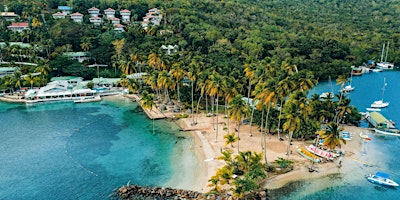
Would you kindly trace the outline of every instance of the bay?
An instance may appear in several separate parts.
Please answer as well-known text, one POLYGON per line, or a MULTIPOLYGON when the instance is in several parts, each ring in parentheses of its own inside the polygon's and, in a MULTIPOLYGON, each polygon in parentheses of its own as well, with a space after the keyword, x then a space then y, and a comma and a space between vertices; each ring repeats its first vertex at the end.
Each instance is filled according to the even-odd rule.
MULTIPOLYGON (((171 163, 177 161, 183 149, 188 149, 193 140, 179 132, 178 127, 163 120, 155 121, 155 133, 153 133, 152 119, 150 120, 142 113, 137 112, 137 104, 126 98, 111 98, 100 102, 79 104, 69 103, 52 103, 29 106, 22 104, 0 103, 0 199, 107 199, 114 189, 128 183, 153 186, 166 186, 175 173, 174 165, 184 165, 180 163, 171 163)), ((184 151, 193 157, 193 165, 198 161, 192 151, 184 151)))
MULTIPOLYGON (((360 156, 352 159, 343 159, 344 169, 338 169, 338 173, 321 178, 293 182, 280 189, 270 191, 271 199, 308 199, 328 199, 337 200, 346 199, 359 200, 364 199, 379 199, 383 200, 390 199, 400 199, 400 194, 397 188, 384 187, 372 184, 366 180, 365 175, 373 173, 377 171, 382 171, 390 174, 393 180, 400 182, 400 172, 397 171, 400 165, 400 159, 397 157, 400 150, 400 137, 379 135, 370 131, 369 136, 373 139, 369 142, 363 142, 360 156), (368 162, 368 165, 363 164, 368 162)), ((381 113, 387 118, 392 120, 400 125, 400 71, 385 71, 380 73, 371 73, 352 77, 352 85, 356 89, 347 96, 351 99, 351 104, 357 107, 360 112, 366 112, 366 108, 369 108, 372 102, 382 98, 382 90, 385 77, 387 84, 384 93, 384 100, 390 102, 389 107, 382 109, 381 113)), ((333 79, 331 83, 327 81, 319 83, 317 87, 310 92, 310 94, 320 94, 323 92, 330 92, 332 87, 335 94, 340 89, 340 85, 337 85, 333 79)), ((363 127, 368 127, 368 123, 363 121, 360 126, 363 127)))

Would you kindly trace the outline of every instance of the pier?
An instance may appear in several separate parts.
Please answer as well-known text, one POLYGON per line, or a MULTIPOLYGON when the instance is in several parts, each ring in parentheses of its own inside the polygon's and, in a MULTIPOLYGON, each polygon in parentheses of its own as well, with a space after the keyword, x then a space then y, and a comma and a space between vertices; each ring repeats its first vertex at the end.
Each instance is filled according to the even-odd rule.
MULTIPOLYGON (((163 119, 167 117, 164 113, 154 106, 153 106, 151 110, 145 109, 143 109, 147 116, 151 119, 163 119)), ((141 107, 140 99, 141 99, 139 95, 135 94, 127 94, 126 97, 132 99, 134 101, 138 102, 138 103, 141 107)))

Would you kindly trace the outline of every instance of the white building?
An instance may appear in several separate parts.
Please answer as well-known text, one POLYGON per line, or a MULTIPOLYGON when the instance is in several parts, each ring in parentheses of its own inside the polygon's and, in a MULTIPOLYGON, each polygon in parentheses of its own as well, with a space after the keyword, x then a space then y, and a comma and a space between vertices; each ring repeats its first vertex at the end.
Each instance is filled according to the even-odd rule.
POLYGON ((88 9, 88 13, 89 13, 91 17, 98 17, 100 12, 101 11, 97 8, 93 7, 88 9))
POLYGON ((66 16, 66 14, 59 12, 55 12, 57 13, 52 14, 52 17, 55 19, 64 19, 66 16))
POLYGON ((73 21, 78 23, 82 23, 83 21, 83 14, 76 12, 70 15, 70 16, 73 21))
POLYGON ((102 23, 102 19, 99 17, 92 17, 88 19, 91 20, 89 21, 95 25, 100 25, 102 23))
POLYGON ((29 28, 29 23, 27 22, 12 22, 12 24, 7 27, 10 30, 16 32, 22 32, 24 30, 28 30, 29 28))
POLYGON ((111 8, 107 8, 109 9, 104 10, 104 12, 107 18, 114 18, 115 16, 115 10, 111 8))
POLYGON ((131 11, 125 9, 125 10, 120 11, 121 16, 122 18, 122 22, 127 23, 131 22, 130 21, 131 11))

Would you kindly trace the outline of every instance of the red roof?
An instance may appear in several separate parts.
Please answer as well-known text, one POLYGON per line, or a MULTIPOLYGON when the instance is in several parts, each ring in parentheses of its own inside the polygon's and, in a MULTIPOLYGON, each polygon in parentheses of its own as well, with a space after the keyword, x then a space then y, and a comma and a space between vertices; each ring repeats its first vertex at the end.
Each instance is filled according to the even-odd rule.
POLYGON ((27 22, 11 22, 13 23, 9 26, 14 27, 28 27, 29 25, 29 23, 27 22))
POLYGON ((126 9, 119 11, 122 13, 128 13, 132 12, 126 9))
POLYGON ((97 8, 93 7, 88 9, 89 11, 94 10, 100 10, 97 8))
POLYGON ((125 27, 123 25, 119 24, 115 24, 114 27, 125 27))
POLYGON ((111 8, 107 8, 107 9, 103 11, 115 11, 115 10, 111 8))
POLYGON ((71 16, 82 16, 84 15, 78 12, 74 12, 76 13, 71 14, 71 16))
POLYGON ((109 19, 109 20, 113 21, 117 21, 121 19, 113 17, 112 17, 110 18, 109 19))

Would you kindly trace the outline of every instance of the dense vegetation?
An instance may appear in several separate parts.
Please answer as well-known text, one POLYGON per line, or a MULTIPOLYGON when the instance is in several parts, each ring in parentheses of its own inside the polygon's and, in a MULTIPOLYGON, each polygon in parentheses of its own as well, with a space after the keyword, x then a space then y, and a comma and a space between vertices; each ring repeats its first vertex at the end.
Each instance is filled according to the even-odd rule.
MULTIPOLYGON (((218 109, 220 104, 227 106, 221 110, 240 126, 242 118, 249 118, 263 130, 276 130, 297 138, 315 137, 315 132, 321 129, 321 124, 330 123, 328 127, 336 127, 341 123, 357 123, 360 118, 356 108, 352 107, 345 94, 340 94, 334 99, 320 100, 318 95, 308 98, 307 91, 316 85, 318 80, 334 77, 343 86, 347 82, 351 65, 361 65, 371 59, 380 60, 382 43, 390 42, 388 61, 400 63, 399 36, 400 21, 398 15, 400 11, 400 2, 396 0, 302 0, 228 0, 224 1, 204 0, 148 0, 69 0, 5 0, 8 10, 21 16, 17 21, 29 21, 31 29, 21 32, 12 32, 6 28, 11 23, 0 18, 0 42, 21 42, 30 43, 31 47, 23 48, 17 45, 8 45, 1 47, 1 60, 11 62, 10 66, 20 67, 19 72, 12 76, 6 76, 0 80, 1 88, 13 91, 25 86, 44 85, 51 76, 75 75, 90 79, 96 75, 95 69, 84 67, 89 64, 100 63, 110 66, 100 70, 100 77, 122 77, 121 85, 129 88, 131 92, 145 91, 144 105, 153 105, 153 94, 168 103, 171 98, 177 100, 181 107, 199 113, 198 109, 218 109), (132 23, 126 26, 124 33, 115 32, 112 25, 106 22, 99 26, 90 25, 87 8, 96 7, 103 11, 110 7, 118 11, 124 9, 132 10, 132 23), (72 6, 74 12, 85 14, 84 23, 79 24, 67 19, 53 19, 52 15, 60 4, 72 6), (159 8, 163 16, 161 25, 143 28, 139 22, 150 8, 159 8), (80 63, 69 59, 62 54, 70 51, 83 51, 89 53, 91 60, 80 63), (134 72, 148 72, 142 84, 125 77, 134 72), (172 55, 165 55, 161 49, 161 45, 178 45, 179 51, 172 55), (259 100, 254 110, 241 100, 242 96, 259 100), (21 66, 14 64, 21 61, 37 63, 39 66, 21 66), (40 77, 33 77, 32 72, 41 72, 40 77), (31 74, 22 80, 21 74, 31 74)), ((336 140, 337 130, 332 135, 333 147, 340 146, 340 141, 336 140)), ((214 181, 222 181, 216 176, 214 181)))

